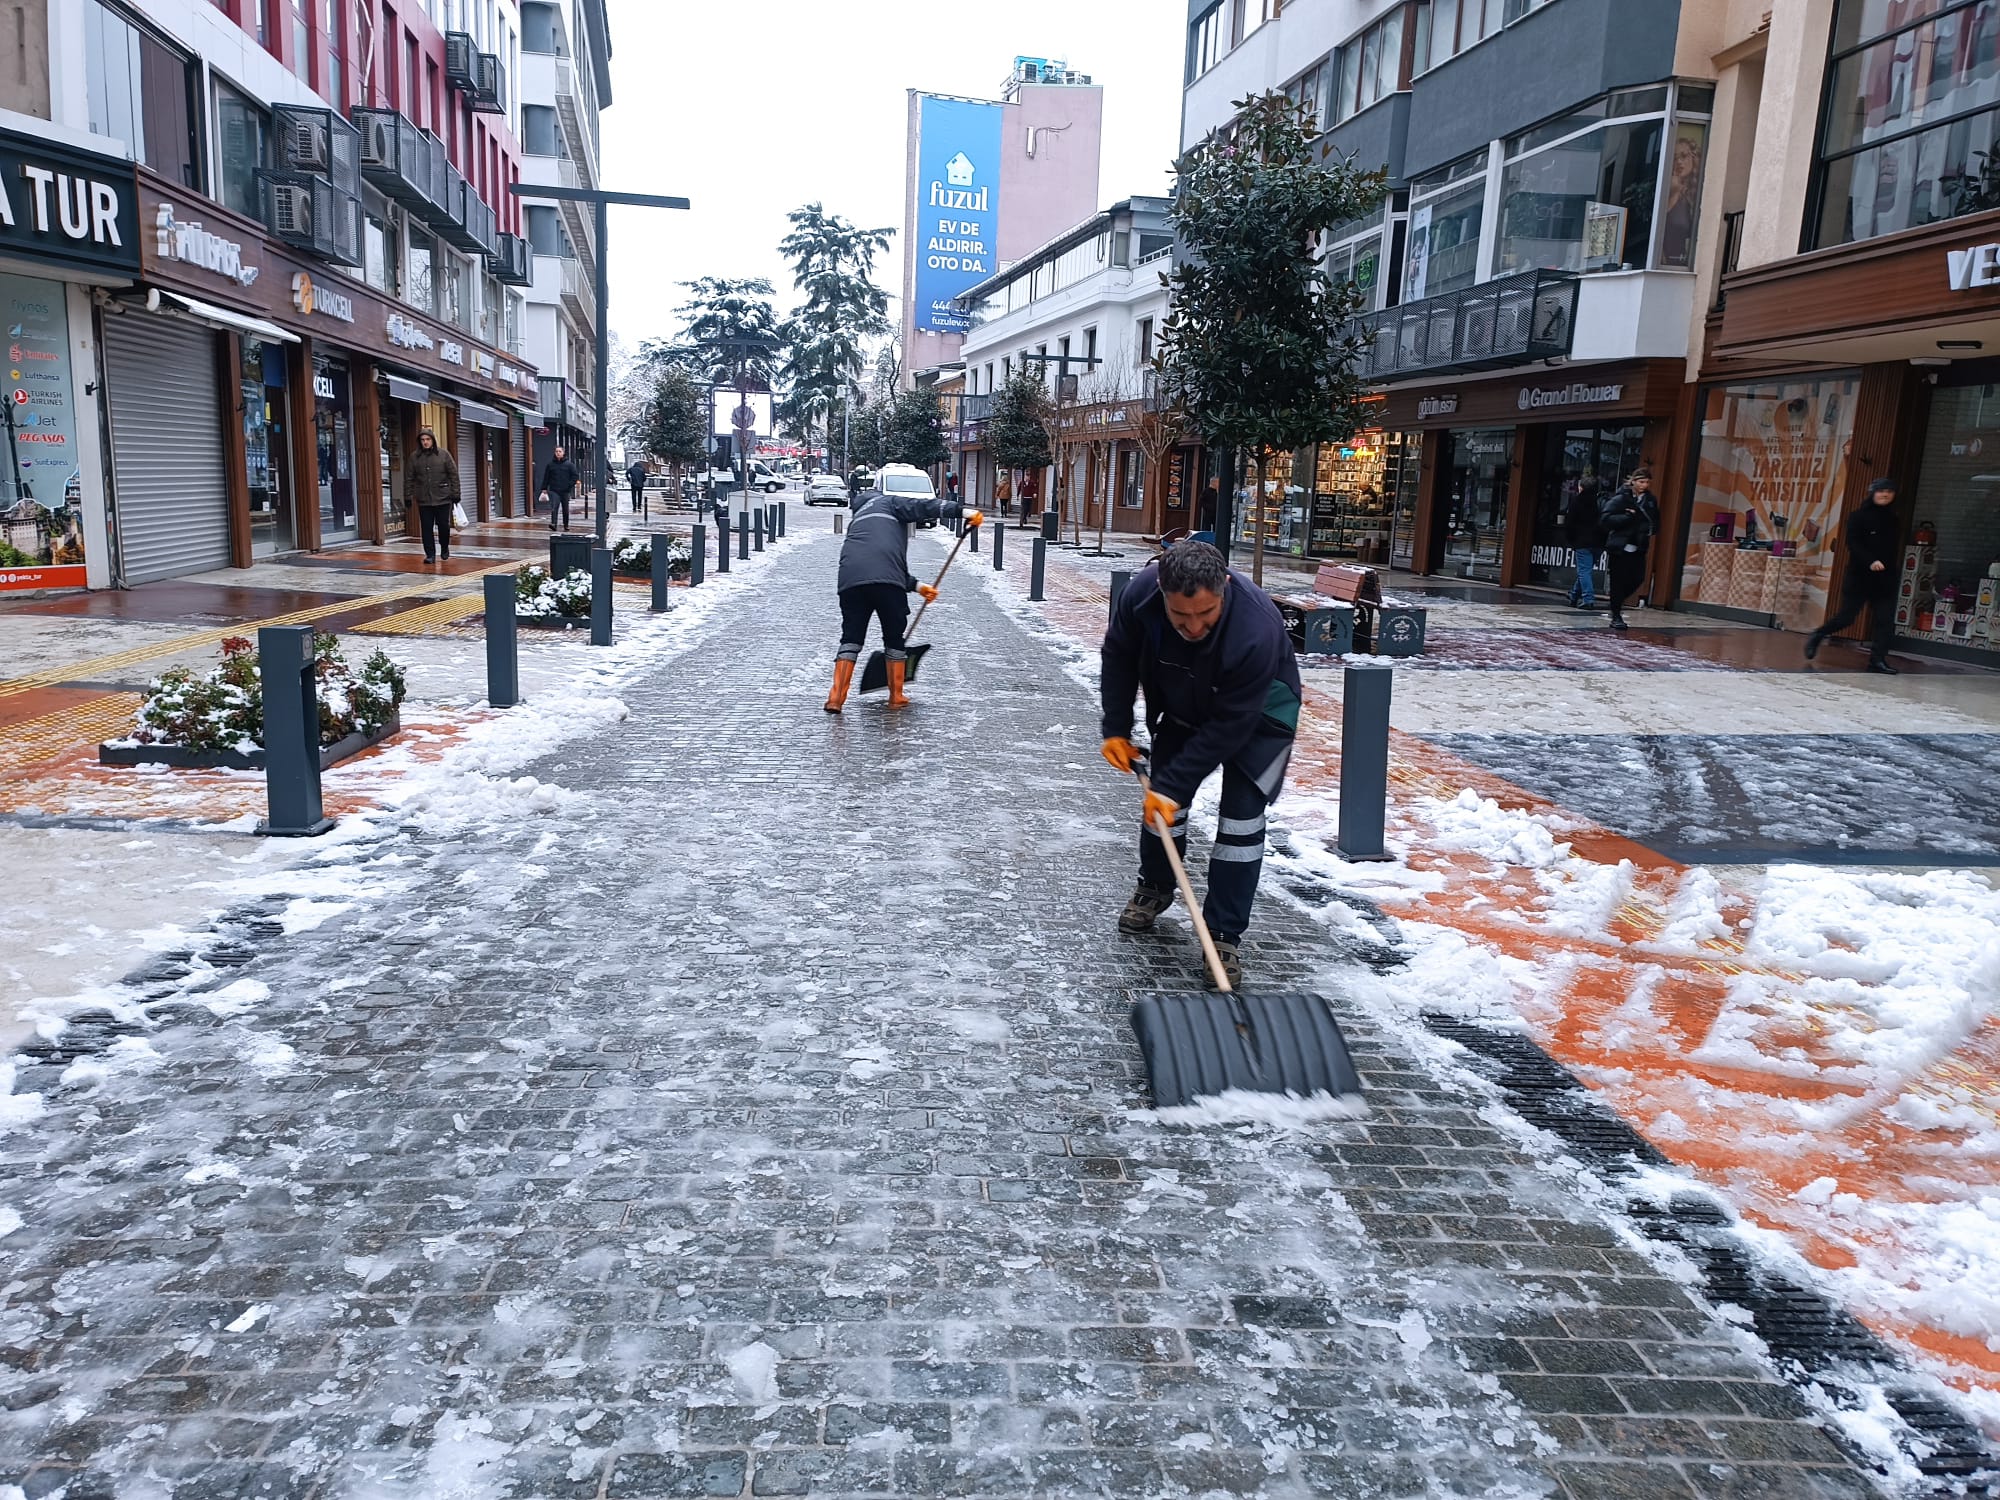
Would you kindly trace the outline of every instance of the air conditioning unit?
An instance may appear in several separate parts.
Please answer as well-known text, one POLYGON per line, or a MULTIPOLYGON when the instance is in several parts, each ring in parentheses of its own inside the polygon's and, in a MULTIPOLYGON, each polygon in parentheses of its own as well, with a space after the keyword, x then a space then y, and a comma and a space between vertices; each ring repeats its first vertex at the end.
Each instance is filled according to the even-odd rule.
POLYGON ((365 263, 363 228, 363 208, 359 197, 336 191, 332 196, 331 230, 332 246, 326 253, 326 259, 343 266, 360 267, 365 263))
POLYGON ((333 113, 329 110, 278 105, 273 112, 274 158, 279 166, 287 171, 310 173, 331 177, 333 169, 333 113))
POLYGON ((505 113, 507 108, 506 97, 506 74, 499 55, 492 53, 479 53, 476 59, 473 107, 476 112, 505 113))
MULTIPOLYGON (((315 174, 260 169, 258 176, 263 202, 265 226, 273 237, 284 243, 326 259, 336 259, 344 248, 339 244, 337 204, 344 201, 325 177, 315 174)), ((353 238, 359 239, 357 224, 353 238)))
POLYGON ((357 108, 354 113, 354 122, 360 134, 359 161, 362 172, 373 181, 378 175, 395 173, 400 159, 396 128, 397 116, 394 111, 357 108))
POLYGON ((476 85, 476 49, 474 38, 468 33, 448 30, 445 34, 445 74, 449 86, 470 92, 476 85))
POLYGON ((496 247, 488 259, 489 268, 497 280, 510 285, 530 285, 533 279, 531 252, 527 240, 509 233, 502 232, 496 236, 496 247))

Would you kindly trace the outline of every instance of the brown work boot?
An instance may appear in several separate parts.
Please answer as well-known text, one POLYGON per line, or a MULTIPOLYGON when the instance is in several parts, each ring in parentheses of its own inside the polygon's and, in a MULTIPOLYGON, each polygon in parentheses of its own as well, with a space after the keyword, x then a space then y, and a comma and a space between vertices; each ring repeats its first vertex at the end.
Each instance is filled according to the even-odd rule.
MULTIPOLYGON (((1217 937, 1214 941, 1218 959, 1232 991, 1240 989, 1242 982, 1242 968, 1238 943, 1217 937)), ((1208 983, 1213 986, 1213 976, 1211 972, 1207 976, 1208 983)))
POLYGON ((832 688, 824 705, 825 712, 835 714, 841 713, 849 692, 855 669, 855 661, 843 658, 836 661, 832 688))
POLYGON ((1141 881, 1137 885, 1118 922, 1119 931, 1130 934, 1151 930, 1157 917, 1172 905, 1175 892, 1159 890, 1141 881))
POLYGON ((892 659, 887 662, 887 668, 889 691, 887 706, 893 710, 909 706, 911 701, 904 692, 908 665, 906 660, 892 659))

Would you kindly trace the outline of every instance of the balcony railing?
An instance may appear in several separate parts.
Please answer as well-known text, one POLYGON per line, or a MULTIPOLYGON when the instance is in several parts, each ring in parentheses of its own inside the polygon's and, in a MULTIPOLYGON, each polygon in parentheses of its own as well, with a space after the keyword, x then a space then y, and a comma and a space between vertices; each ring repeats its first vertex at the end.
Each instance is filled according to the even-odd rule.
POLYGON ((1364 345, 1358 371, 1366 380, 1385 381, 1415 376, 1495 369, 1567 356, 1572 349, 1580 275, 1539 269, 1385 310, 1356 320, 1364 345))

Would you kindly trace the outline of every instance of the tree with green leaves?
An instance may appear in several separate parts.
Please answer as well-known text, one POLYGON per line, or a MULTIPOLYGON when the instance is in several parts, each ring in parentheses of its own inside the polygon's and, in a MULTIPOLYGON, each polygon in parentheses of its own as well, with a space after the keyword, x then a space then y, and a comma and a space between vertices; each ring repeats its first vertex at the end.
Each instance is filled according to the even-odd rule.
POLYGON ((883 415, 883 450, 887 461, 926 469, 949 460, 950 451, 945 439, 943 406, 934 390, 919 388, 893 393, 888 399, 883 415))
POLYGON ((698 381, 683 362, 663 362, 656 371, 638 437, 640 449, 650 457, 666 463, 676 480, 706 460, 710 433, 710 404, 707 387, 698 381))
POLYGON ((771 392, 776 377, 781 345, 771 283, 763 278, 704 277, 680 284, 690 295, 679 311, 684 327, 682 342, 688 349, 692 372, 710 384, 731 387, 741 394, 771 392))
POLYGON ((1354 371, 1362 346, 1353 326, 1362 295, 1352 282, 1329 273, 1317 252, 1322 235, 1377 205, 1386 190, 1382 173, 1360 171, 1349 158, 1315 146, 1315 132, 1307 112, 1278 92, 1238 100, 1236 129, 1193 148, 1181 159, 1171 217, 1186 258, 1167 278, 1173 301, 1162 331, 1159 383, 1163 399, 1185 411, 1205 442, 1252 455, 1258 476, 1253 576, 1261 586, 1265 543, 1262 506, 1271 454, 1346 439, 1360 424, 1362 386, 1354 371))
POLYGON ((832 451, 832 422, 844 393, 865 367, 864 341, 889 332, 887 295, 872 279, 876 258, 887 250, 891 229, 860 229, 815 201, 787 215, 792 227, 778 247, 792 267, 794 284, 803 300, 781 327, 783 359, 779 374, 789 391, 786 408, 789 419, 803 431, 818 422, 827 433, 827 451, 832 451))
POLYGON ((997 467, 1016 474, 1026 470, 1040 471, 1053 461, 1048 428, 1055 406, 1044 379, 1024 367, 1011 375, 992 396, 982 438, 997 467))

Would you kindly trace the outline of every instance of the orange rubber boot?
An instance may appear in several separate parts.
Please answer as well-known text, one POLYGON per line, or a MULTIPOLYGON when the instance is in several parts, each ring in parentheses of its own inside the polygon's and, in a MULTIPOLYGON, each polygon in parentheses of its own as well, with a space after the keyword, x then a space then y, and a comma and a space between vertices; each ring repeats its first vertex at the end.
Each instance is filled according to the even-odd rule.
POLYGON ((855 660, 842 658, 836 661, 833 685, 824 706, 826 712, 836 714, 842 712, 855 670, 855 660))
POLYGON ((909 706, 911 701, 904 692, 908 662, 902 660, 890 660, 887 664, 889 691, 887 706, 893 710, 909 706))

